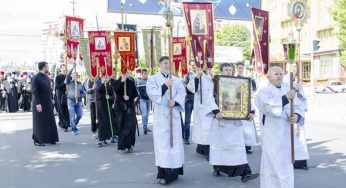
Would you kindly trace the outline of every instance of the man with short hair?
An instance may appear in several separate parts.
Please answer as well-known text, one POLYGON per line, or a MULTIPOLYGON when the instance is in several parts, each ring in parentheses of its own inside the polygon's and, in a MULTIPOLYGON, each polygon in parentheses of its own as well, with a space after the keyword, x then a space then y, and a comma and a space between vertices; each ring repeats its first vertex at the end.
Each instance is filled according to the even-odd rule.
POLYGON ((69 114, 71 129, 71 134, 74 135, 78 135, 78 130, 77 126, 83 114, 82 99, 85 95, 85 90, 81 82, 78 81, 79 77, 78 73, 76 72, 72 73, 73 70, 76 66, 74 63, 74 67, 69 72, 66 78, 65 83, 67 84, 68 88, 68 97, 67 95, 68 101, 68 106, 69 114), (77 82, 77 91, 75 94, 75 82, 77 82), (72 74, 72 78, 71 75, 71 73, 72 74))
MULTIPOLYGON (((223 119, 224 115, 219 109, 218 105, 214 97, 212 97, 213 101, 210 105, 206 106, 208 115, 213 117, 210 130, 210 164, 213 165, 214 172, 213 173, 214 176, 219 176, 223 173, 230 177, 241 176, 241 181, 244 182, 257 178, 259 174, 253 174, 249 165, 247 159, 245 148, 243 132, 242 125, 243 127, 243 122, 239 120, 229 120, 223 119)), ((221 76, 232 76, 231 66, 229 63, 225 63, 220 66, 221 76)), ((254 116, 249 112, 248 118, 252 120, 254 116)))
POLYGON ((154 112, 153 133, 155 157, 155 164, 158 169, 157 178, 159 183, 162 185, 168 184, 178 179, 178 176, 183 174, 184 152, 182 134, 181 119, 180 112, 184 112, 186 94, 184 86, 180 79, 174 76, 170 80, 169 75, 170 58, 168 56, 164 56, 159 59, 160 71, 148 79, 146 90, 148 95, 154 106, 154 112), (173 130, 170 129, 170 110, 172 107, 172 124, 173 130), (173 131, 173 146, 170 145, 170 131, 173 131), (170 95, 172 95, 172 99, 170 99, 170 95))
POLYGON ((53 109, 54 100, 52 99, 51 90, 52 92, 50 80, 47 75, 48 71, 48 64, 45 62, 39 62, 38 65, 39 72, 33 77, 32 86, 33 102, 32 100, 33 108, 32 112, 33 114, 33 133, 32 138, 36 146, 42 146, 46 143, 54 144, 59 141, 58 135, 53 109))
POLYGON ((190 144, 189 140, 190 136, 190 129, 191 117, 193 109, 194 99, 194 91, 190 91, 188 87, 189 81, 193 79, 194 76, 195 78, 196 72, 196 66, 194 61, 190 61, 189 64, 189 72, 185 75, 184 80, 184 82, 186 90, 185 110, 185 123, 183 129, 183 135, 184 143, 188 145, 190 144))
POLYGON ((70 125, 69 114, 67 103, 67 99, 66 86, 65 82, 67 70, 65 64, 64 64, 60 66, 60 71, 59 75, 57 75, 55 79, 56 101, 56 108, 58 113, 59 119, 59 120, 58 124, 60 128, 64 129, 65 133, 70 125))
POLYGON ((148 121, 150 110, 150 101, 146 91, 146 85, 148 78, 148 73, 147 69, 142 69, 142 78, 138 80, 137 87, 140 97, 140 108, 142 116, 142 121, 143 129, 145 136, 148 132, 152 132, 151 131, 148 127, 148 121))
POLYGON ((294 188, 294 173, 291 158, 290 125, 295 123, 299 126, 303 125, 304 121, 304 107, 299 99, 295 95, 295 91, 290 89, 287 84, 283 84, 283 70, 279 67, 275 66, 269 68, 267 75, 269 81, 266 86, 262 87, 257 94, 255 99, 255 103, 260 112, 260 122, 262 134, 262 146, 261 169, 260 178, 261 188, 275 187, 286 188, 294 188), (294 111, 296 113, 291 116, 290 104, 290 100, 294 100, 294 111))

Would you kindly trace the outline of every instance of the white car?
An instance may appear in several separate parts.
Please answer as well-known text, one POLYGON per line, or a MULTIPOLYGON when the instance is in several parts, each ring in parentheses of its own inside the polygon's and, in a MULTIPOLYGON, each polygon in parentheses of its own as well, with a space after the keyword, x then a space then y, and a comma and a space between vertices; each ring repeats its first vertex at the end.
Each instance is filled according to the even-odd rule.
POLYGON ((314 87, 316 88, 314 89, 316 93, 335 93, 346 92, 346 85, 343 83, 339 81, 328 81, 328 82, 321 86, 314 87))

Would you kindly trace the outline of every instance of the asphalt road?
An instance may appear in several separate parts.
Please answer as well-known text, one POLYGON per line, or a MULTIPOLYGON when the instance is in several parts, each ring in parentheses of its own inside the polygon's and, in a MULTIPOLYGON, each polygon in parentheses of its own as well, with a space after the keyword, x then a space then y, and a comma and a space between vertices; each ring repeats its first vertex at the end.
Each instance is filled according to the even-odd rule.
MULTIPOLYGON (((89 119, 89 113, 85 111, 80 127, 80 135, 74 136, 59 130, 60 142, 56 145, 50 145, 43 147, 34 147, 31 139, 32 129, 32 120, 31 113, 22 113, 10 114, 0 113, 0 188, 40 188, 99 187, 162 187, 156 183, 156 169, 154 162, 152 135, 143 135, 142 131, 136 142, 134 154, 123 154, 116 150, 116 145, 111 145, 101 148, 96 148, 97 141, 91 138, 89 119)), ((310 158, 309 163, 310 169, 306 171, 295 170, 295 188, 346 188, 346 94, 320 94, 315 97, 314 104, 310 104, 307 115, 306 128, 310 158)), ((216 177, 212 176, 212 168, 206 160, 195 153, 196 144, 185 146, 185 156, 184 175, 168 187, 180 187, 251 188, 259 188, 259 179, 243 183, 238 178, 216 177)), ((259 172, 261 153, 260 146, 253 147, 254 154, 247 156, 253 172, 259 172)))

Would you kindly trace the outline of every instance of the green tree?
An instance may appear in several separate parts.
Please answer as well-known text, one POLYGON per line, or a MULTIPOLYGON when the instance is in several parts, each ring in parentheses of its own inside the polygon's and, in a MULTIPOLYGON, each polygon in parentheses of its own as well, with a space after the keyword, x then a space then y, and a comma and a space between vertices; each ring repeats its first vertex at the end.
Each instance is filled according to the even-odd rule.
POLYGON ((251 34, 250 32, 245 26, 237 24, 238 25, 228 26, 216 32, 216 44, 219 46, 228 46, 241 47, 243 50, 244 61, 246 59, 250 59, 251 45, 251 34))
POLYGON ((346 0, 334 0, 335 5, 334 6, 332 9, 332 13, 333 17, 337 24, 339 29, 337 33, 337 35, 340 41, 341 54, 340 57, 340 62, 346 69, 346 50, 345 52, 346 46, 346 0))

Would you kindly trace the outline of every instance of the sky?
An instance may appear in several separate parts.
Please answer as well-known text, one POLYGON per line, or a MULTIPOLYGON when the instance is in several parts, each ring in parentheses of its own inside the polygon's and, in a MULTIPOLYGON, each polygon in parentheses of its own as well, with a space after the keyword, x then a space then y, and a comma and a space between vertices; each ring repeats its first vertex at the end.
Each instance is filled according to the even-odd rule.
MULTIPOLYGON (((31 65, 42 60, 42 56, 41 35, 44 22, 57 21, 67 15, 72 15, 72 0, 0 0, 0 67, 14 62, 18 65, 24 65, 22 64, 31 65)), ((115 23, 121 23, 121 18, 120 14, 107 12, 107 0, 75 0, 76 3, 75 8, 76 16, 85 19, 85 30, 88 30, 88 27, 96 27, 96 16, 97 14, 99 25, 102 27, 99 29, 111 30, 115 30, 115 23)), ((145 27, 158 26, 163 26, 165 22, 162 16, 145 15, 126 15, 126 19, 127 23, 138 24, 145 27)), ((115 1, 119 1, 119 5, 121 0, 113 0, 115 1)))

